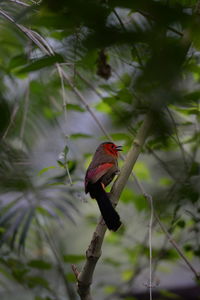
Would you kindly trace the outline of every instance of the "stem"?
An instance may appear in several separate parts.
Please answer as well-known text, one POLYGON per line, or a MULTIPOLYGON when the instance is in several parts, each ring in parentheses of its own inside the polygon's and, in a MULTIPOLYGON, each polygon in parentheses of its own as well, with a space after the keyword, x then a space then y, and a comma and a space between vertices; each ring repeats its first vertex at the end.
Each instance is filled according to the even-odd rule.
POLYGON ((14 2, 15 3, 26 7, 30 7, 31 6, 27 3, 17 0, 9 0, 10 2, 14 2))
POLYGON ((152 300, 152 285, 153 287, 152 282, 152 229, 154 214, 153 200, 152 197, 149 197, 150 203, 150 208, 151 210, 149 224, 149 292, 150 300, 152 300))

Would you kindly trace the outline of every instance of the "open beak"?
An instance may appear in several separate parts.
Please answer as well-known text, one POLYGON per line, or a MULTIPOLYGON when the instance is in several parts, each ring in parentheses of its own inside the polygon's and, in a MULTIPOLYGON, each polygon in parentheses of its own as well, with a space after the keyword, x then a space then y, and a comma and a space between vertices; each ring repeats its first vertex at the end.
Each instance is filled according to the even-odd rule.
POLYGON ((122 146, 116 146, 116 150, 119 151, 123 151, 122 148, 122 146))

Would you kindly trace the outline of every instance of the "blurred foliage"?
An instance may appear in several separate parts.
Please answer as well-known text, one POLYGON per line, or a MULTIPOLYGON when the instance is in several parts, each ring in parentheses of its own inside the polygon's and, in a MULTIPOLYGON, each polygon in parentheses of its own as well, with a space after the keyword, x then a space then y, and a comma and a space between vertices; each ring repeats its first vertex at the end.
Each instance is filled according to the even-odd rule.
MULTIPOLYGON (((200 256, 199 232, 200 228, 199 183, 200 176, 199 155, 200 133, 199 128, 200 112, 199 108, 200 92, 200 24, 199 2, 191 0, 172 0, 168 1, 138 0, 87 1, 79 0, 7 1, 0 1, 0 92, 0 243, 1 247, 0 274, 1 291, 7 290, 11 281, 14 290, 20 287, 31 290, 32 299, 67 299, 76 299, 73 276, 69 264, 82 262, 85 249, 68 250, 68 245, 75 241, 69 236, 78 218, 80 202, 83 197, 83 178, 87 158, 91 158, 89 144, 93 144, 93 139, 106 140, 105 132, 96 132, 92 122, 89 131, 86 125, 93 113, 105 122, 104 126, 116 143, 123 145, 124 153, 128 151, 145 115, 150 111, 153 115, 154 124, 141 156, 135 167, 135 173, 146 189, 153 197, 155 209, 171 233, 175 236, 188 259, 192 260, 200 256), (45 153, 34 162, 40 144, 45 144, 45 153), (61 141, 58 156, 53 149, 57 140, 61 141), (53 155, 53 165, 46 160, 52 149, 53 155), (17 254, 26 250, 26 257, 17 254), (66 236, 62 236, 63 225, 66 236)), ((125 211, 124 226, 118 233, 109 233, 105 240, 105 248, 109 250, 102 262, 118 277, 106 276, 96 284, 96 290, 101 292, 100 298, 116 299, 124 291, 131 291, 138 278, 148 266, 147 226, 149 209, 145 199, 139 193, 136 185, 130 180, 121 197, 120 210, 125 211)), ((155 225, 153 247, 153 277, 160 271, 166 260, 172 267, 181 260, 155 225)), ((81 234, 76 233, 76 241, 96 224, 96 215, 86 211, 85 225, 81 226, 81 234)))

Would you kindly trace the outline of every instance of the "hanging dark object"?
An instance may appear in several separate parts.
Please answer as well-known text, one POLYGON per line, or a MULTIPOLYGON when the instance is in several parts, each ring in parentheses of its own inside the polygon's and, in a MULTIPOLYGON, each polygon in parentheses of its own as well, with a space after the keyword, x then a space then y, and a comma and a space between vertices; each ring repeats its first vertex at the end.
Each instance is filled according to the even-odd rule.
POLYGON ((111 67, 108 63, 107 60, 108 58, 106 54, 105 53, 104 49, 103 49, 99 52, 99 56, 97 62, 97 75, 98 75, 103 78, 107 80, 110 78, 111 74, 111 67))

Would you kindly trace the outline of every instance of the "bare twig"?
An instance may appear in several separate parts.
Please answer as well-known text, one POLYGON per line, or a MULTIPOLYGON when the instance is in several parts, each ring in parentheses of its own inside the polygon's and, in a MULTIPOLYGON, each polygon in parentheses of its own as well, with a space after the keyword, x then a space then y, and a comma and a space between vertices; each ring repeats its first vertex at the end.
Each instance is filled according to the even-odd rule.
POLYGON ((176 138, 175 140, 177 143, 180 149, 182 156, 186 171, 187 170, 188 170, 187 160, 186 159, 185 155, 185 151, 182 144, 181 145, 180 139, 179 137, 177 128, 176 123, 172 114, 172 113, 168 107, 167 110, 167 111, 170 118, 173 124, 174 129, 176 138))
MULTIPOLYGON (((143 11, 139 9, 137 11, 142 15, 147 18, 152 19, 150 20, 156 21, 156 17, 155 19, 150 13, 143 11)), ((167 29, 176 34, 180 36, 183 36, 183 32, 181 32, 174 28, 170 26, 167 26, 167 29)))
POLYGON ((184 254, 182 250, 173 238, 164 225, 160 220, 157 214, 158 213, 154 213, 154 215, 158 223, 162 230, 165 234, 167 237, 169 241, 173 246, 176 250, 180 256, 185 262, 189 268, 194 274, 197 279, 200 279, 200 273, 195 270, 195 269, 187 258, 184 254))
POLYGON ((99 120, 96 116, 92 109, 91 108, 88 104, 85 99, 79 91, 71 82, 66 73, 62 69, 62 73, 65 79, 74 92, 83 104, 90 114, 98 126, 101 130, 110 140, 112 139, 111 137, 106 130, 99 120))
POLYGON ((9 0, 10 2, 14 2, 14 3, 27 7, 31 6, 29 4, 18 0, 9 0))
POLYGON ((62 70, 59 64, 56 64, 56 65, 60 79, 61 83, 62 96, 63 102, 63 107, 64 113, 65 123, 67 120, 67 111, 66 107, 67 103, 65 91, 64 82, 63 77, 62 70))
POLYGON ((23 114, 22 122, 21 126, 20 135, 21 144, 23 144, 23 140, 24 134, 26 123, 28 111, 29 101, 30 97, 29 99, 29 78, 27 84, 27 85, 25 93, 24 107, 23 114))

